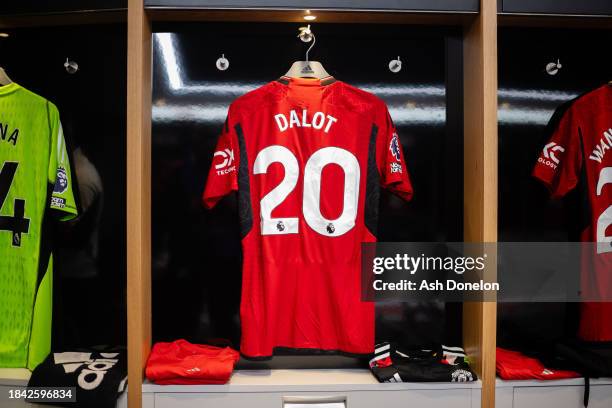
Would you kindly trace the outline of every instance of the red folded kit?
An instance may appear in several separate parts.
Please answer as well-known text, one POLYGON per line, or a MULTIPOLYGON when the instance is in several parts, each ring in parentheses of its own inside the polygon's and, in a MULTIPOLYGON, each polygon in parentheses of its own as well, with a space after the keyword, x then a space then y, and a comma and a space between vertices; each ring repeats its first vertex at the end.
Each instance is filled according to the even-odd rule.
POLYGON ((527 356, 519 352, 508 350, 498 347, 496 350, 496 367, 497 373, 503 380, 525 380, 529 379, 548 380, 552 380, 581 377, 579 373, 567 370, 558 370, 547 368, 538 360, 527 356))
POLYGON ((224 384, 228 382, 232 373, 235 364, 239 358, 239 353, 229 347, 222 348, 205 345, 191 344, 185 340, 181 339, 170 343, 160 342, 155 344, 147 361, 146 374, 147 378, 157 384, 165 385, 170 384, 224 384))

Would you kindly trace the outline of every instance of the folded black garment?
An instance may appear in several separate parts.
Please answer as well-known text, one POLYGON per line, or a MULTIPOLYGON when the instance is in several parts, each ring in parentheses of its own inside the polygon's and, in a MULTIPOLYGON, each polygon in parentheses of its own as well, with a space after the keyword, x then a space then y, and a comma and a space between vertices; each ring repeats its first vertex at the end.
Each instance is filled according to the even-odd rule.
POLYGON ((556 344, 555 351, 571 363, 575 369, 584 375, 592 378, 605 377, 612 377, 612 342, 587 342, 576 340, 568 340, 561 343, 556 344))
POLYGON ((374 356, 369 364, 372 372, 379 382, 465 382, 477 380, 476 374, 470 369, 469 365, 465 360, 465 354, 463 348, 441 346, 428 350, 401 350, 393 343, 384 342, 376 345, 374 356))
MULTIPOLYGON (((125 388, 127 377, 127 354, 124 348, 108 347, 95 348, 51 353, 33 372, 27 387, 59 387, 66 388, 75 387, 76 402, 52 402, 46 403, 56 406, 65 406, 75 408, 83 407, 90 408, 114 408, 118 398, 125 388)), ((37 400, 26 400, 30 402, 45 403, 37 400)))
POLYGON ((555 345, 555 352, 568 361, 574 368, 577 371, 583 375, 585 379, 584 397, 583 404, 586 408, 588 406, 590 397, 590 378, 608 377, 612 376, 612 342, 586 342, 574 339, 562 342, 555 345))

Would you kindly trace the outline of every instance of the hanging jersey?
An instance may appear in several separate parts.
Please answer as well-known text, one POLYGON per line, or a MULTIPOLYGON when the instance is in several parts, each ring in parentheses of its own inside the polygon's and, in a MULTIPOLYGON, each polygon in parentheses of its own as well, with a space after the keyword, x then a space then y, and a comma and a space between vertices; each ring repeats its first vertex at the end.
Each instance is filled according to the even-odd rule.
MULTIPOLYGON (((582 232, 580 240, 597 243, 595 250, 589 253, 583 253, 582 260, 581 290, 589 299, 612 299, 612 86, 605 85, 580 97, 568 108, 549 141, 544 147, 533 172, 534 176, 543 182, 549 189, 553 198, 562 197, 581 183, 585 192, 587 226, 582 232)), ((582 304, 579 335, 583 340, 594 341, 612 341, 612 302, 587 302, 582 304)))
POLYGON ((0 367, 26 367, 32 369, 46 357, 50 350, 51 334, 51 309, 52 260, 45 226, 49 209, 56 210, 62 220, 72 219, 77 213, 72 190, 72 179, 70 165, 57 109, 51 102, 13 83, 0 88, 0 367))
POLYGON ((230 107, 224 130, 218 142, 203 198, 204 204, 211 207, 231 191, 238 191, 243 251, 243 282, 241 308, 242 339, 241 352, 248 357, 270 357, 276 349, 335 351, 357 354, 371 354, 374 344, 374 305, 360 300, 361 242, 375 242, 380 186, 388 189, 405 199, 411 199, 412 190, 399 139, 384 102, 371 94, 329 77, 325 80, 284 78, 266 85, 237 99, 230 107))

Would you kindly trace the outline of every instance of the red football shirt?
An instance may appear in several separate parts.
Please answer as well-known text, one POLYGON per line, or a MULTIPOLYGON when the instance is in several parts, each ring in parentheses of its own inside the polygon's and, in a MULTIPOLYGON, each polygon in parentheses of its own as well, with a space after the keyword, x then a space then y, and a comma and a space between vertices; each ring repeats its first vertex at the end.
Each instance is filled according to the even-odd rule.
POLYGON ((537 359, 529 357, 517 351, 513 351, 497 347, 496 350, 496 372, 503 380, 527 380, 531 379, 546 380, 555 380, 582 377, 579 373, 567 370, 559 370, 547 368, 537 359))
POLYGON ((145 372, 148 379, 160 385, 183 384, 225 384, 229 381, 235 365, 239 358, 239 353, 228 347, 224 348, 190 343, 182 338, 173 342, 159 342, 154 345, 147 361, 145 372))
POLYGON ((381 186, 408 200, 413 194, 398 137, 384 102, 371 94, 329 77, 323 80, 283 78, 243 95, 231 104, 223 132, 218 141, 203 197, 204 204, 210 208, 231 191, 237 191, 242 232, 243 264, 242 296, 240 309, 242 329, 241 353, 248 357, 269 357, 278 348, 336 351, 358 354, 372 353, 374 344, 374 304, 360 301, 361 242, 376 242, 379 190, 381 186))
MULTIPOLYGON (((550 140, 544 147, 532 174, 549 187, 552 197, 560 198, 576 187, 580 180, 586 183, 587 198, 590 212, 588 227, 582 232, 581 241, 596 242, 596 249, 590 253, 584 253, 582 259, 583 272, 581 285, 583 294, 592 299, 612 299, 612 86, 605 85, 578 98, 565 113, 550 140)), ((584 341, 612 341, 612 302, 587 302, 582 304, 579 335, 584 341)))

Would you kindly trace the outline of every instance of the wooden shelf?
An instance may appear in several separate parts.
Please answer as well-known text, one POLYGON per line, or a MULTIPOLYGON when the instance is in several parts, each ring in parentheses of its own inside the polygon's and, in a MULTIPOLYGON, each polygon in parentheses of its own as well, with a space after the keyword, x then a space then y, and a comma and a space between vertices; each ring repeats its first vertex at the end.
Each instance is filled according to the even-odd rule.
POLYGON ((22 368, 0 368, 0 386, 26 386, 32 373, 28 369, 22 368))
POLYGON ((98 11, 106 11, 127 10, 127 0, 90 0, 86 1, 72 0, 56 0, 47 2, 43 2, 36 0, 5 0, 0 3, 0 16, 6 16, 11 15, 15 16, 20 15, 26 16, 41 15, 52 15, 98 11))
POLYGON ((16 15, 0 16, 0 28, 5 29, 31 27, 66 26, 102 24, 123 23, 127 22, 127 10, 104 10, 102 11, 93 11, 71 12, 48 14, 26 15, 16 15))
POLYGON ((68 25, 84 25, 126 22, 127 14, 127 0, 90 0, 86 1, 70 0, 56 0, 49 2, 42 2, 35 0, 3 0, 0 4, 0 28, 31 27, 68 25))
MULTIPOLYGON (((474 19, 475 15, 471 13, 435 13, 393 12, 379 11, 372 12, 356 11, 317 11, 317 18, 316 23, 345 23, 349 24, 360 23, 395 24, 434 25, 464 26, 474 19)), ((184 9, 180 10, 148 9, 147 13, 152 22, 216 22, 220 21, 231 22, 287 22, 304 23, 302 11, 296 10, 196 10, 184 9)))
POLYGON ((598 29, 612 29, 612 16, 575 16, 543 15, 523 14, 525 15, 515 14, 498 14, 498 25, 501 27, 530 27, 553 28, 598 29))
MULTIPOLYGON (((580 386, 584 386, 584 378, 579 378, 555 380, 511 380, 513 381, 498 379, 496 381, 496 388, 515 387, 537 387, 580 386)), ((589 380, 591 385, 595 386, 600 385, 612 385, 612 378, 595 378, 589 380)))
POLYGON ((511 14, 530 15, 581 16, 579 17, 594 16, 612 16, 612 3, 608 0, 588 0, 572 1, 546 0, 498 0, 498 9, 500 13, 511 14))
POLYGON ((461 13, 478 13, 479 0, 439 0, 435 1, 425 0, 214 0, 210 1, 196 0, 145 0, 145 8, 177 9, 230 9, 234 8, 241 9, 280 9, 303 10, 307 9, 316 11, 323 10, 351 10, 374 11, 412 11, 442 13, 454 12, 461 13))
POLYGON ((167 392, 171 393, 180 392, 285 392, 315 391, 325 392, 414 390, 469 389, 479 389, 483 386, 480 381, 460 383, 379 383, 368 369, 297 369, 295 370, 238 370, 234 372, 229 383, 224 385, 157 385, 147 381, 143 384, 143 392, 167 392))

